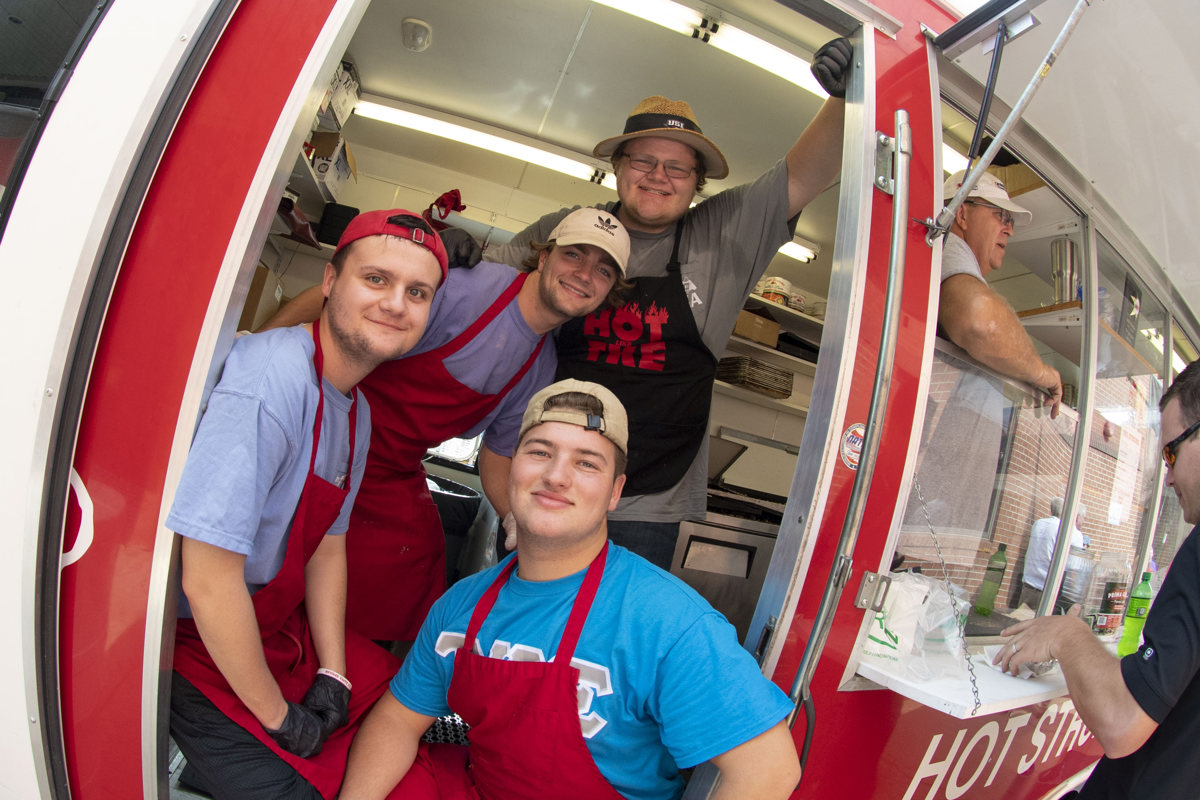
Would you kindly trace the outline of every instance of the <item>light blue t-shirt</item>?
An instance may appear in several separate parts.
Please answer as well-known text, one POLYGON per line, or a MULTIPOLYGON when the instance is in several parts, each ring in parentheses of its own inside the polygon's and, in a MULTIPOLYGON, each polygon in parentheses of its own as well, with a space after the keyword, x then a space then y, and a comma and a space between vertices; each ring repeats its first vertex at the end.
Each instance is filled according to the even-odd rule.
MULTIPOLYGON (((301 326, 240 337, 234 344, 224 366, 220 382, 212 392, 187 459, 177 493, 165 525, 180 535, 245 555, 245 579, 251 594, 274 578, 283 561, 289 531, 308 472, 318 397, 311 334, 301 326)), ((349 414, 351 399, 324 380, 323 421, 315 468, 317 474, 333 483, 344 486, 349 458, 349 414)), ((348 495, 329 535, 341 535, 347 530, 349 514, 363 474, 370 437, 370 414, 366 399, 358 396, 355 454, 348 495)), ((180 616, 191 617, 190 609, 181 593, 180 616)))
MULTIPOLYGON (((542 338, 531 329, 522 316, 515 297, 482 332, 443 362, 449 373, 466 386, 483 394, 497 394, 526 362, 542 338)), ((482 262, 470 269, 452 269, 434 298, 426 331, 408 356, 430 351, 448 343, 474 323, 508 287, 519 274, 518 270, 502 264, 482 262)), ((516 446, 522 416, 531 396, 553 381, 557 356, 552 337, 546 337, 546 341, 536 361, 524 377, 489 414, 469 429, 459 434, 460 438, 471 438, 485 431, 484 442, 497 455, 511 456, 516 446)), ((536 274, 527 280, 537 280, 536 274)))
MULTIPOLYGON (((580 719, 587 747, 602 774, 623 797, 640 800, 678 797, 684 786, 678 771, 721 754, 772 728, 792 710, 786 694, 762 675, 756 662, 738 643, 734 628, 688 585, 627 550, 610 544, 605 572, 571 664, 580 670, 580 719)), ((446 697, 453 671, 454 653, 464 640, 467 623, 478 600, 508 560, 459 582, 434 604, 413 647, 391 685, 393 695, 414 712, 440 717, 450 712, 446 697)), ((477 643, 489 656, 517 660, 552 660, 586 570, 559 580, 533 583, 511 575, 481 629, 477 643)))

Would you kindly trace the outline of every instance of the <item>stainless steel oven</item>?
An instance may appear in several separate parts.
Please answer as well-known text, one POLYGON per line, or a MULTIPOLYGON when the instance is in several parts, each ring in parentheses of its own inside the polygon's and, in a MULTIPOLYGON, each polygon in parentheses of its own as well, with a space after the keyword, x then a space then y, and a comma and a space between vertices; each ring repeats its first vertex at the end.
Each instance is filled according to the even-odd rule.
POLYGON ((744 641, 761 591, 778 531, 778 525, 716 513, 709 511, 703 521, 683 521, 681 525, 670 572, 686 582, 703 596, 735 626, 740 640, 744 641))

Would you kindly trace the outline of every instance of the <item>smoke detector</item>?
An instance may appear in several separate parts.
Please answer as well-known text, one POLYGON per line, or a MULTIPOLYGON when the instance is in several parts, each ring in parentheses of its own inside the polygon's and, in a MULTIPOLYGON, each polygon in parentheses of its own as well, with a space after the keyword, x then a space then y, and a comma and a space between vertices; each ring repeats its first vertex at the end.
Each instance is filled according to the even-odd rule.
POLYGON ((404 47, 413 52, 422 52, 430 46, 432 38, 432 26, 423 20, 415 18, 404 18, 401 24, 401 36, 404 47))

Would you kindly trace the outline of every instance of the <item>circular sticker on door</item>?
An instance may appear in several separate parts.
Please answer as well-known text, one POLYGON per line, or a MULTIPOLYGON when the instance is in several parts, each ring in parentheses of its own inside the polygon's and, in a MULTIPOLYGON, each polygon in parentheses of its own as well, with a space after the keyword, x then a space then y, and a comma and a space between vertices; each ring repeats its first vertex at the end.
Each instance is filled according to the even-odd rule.
POLYGON ((843 462, 852 470, 857 470, 860 459, 865 437, 865 425, 861 423, 855 423, 846 429, 841 438, 840 451, 843 462))

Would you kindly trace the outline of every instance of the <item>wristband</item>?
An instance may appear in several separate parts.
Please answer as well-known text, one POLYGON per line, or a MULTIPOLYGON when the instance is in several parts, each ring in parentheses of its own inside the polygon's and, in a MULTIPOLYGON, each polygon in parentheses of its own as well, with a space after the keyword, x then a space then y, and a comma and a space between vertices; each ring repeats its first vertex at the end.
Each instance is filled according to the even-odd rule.
POLYGON ((352 686, 349 680, 344 676, 335 671, 325 668, 321 668, 317 670, 317 675, 324 675, 332 678, 339 682, 348 690, 352 690, 352 686))

